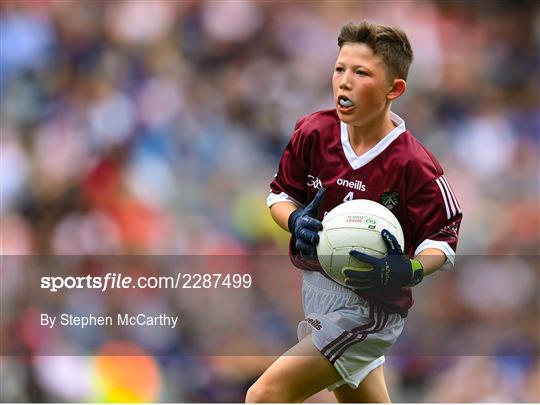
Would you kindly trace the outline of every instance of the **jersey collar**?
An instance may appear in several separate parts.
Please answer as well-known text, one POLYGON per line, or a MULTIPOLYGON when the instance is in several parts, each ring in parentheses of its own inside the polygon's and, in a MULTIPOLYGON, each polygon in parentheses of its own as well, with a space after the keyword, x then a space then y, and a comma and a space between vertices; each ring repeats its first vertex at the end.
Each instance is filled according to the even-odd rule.
POLYGON ((406 130, 405 125, 405 121, 395 113, 390 112, 390 116, 392 120, 397 126, 382 139, 370 150, 360 156, 356 155, 349 141, 348 131, 347 126, 344 122, 340 122, 341 141, 346 158, 353 169, 357 169, 367 164, 381 153, 402 133, 406 130))

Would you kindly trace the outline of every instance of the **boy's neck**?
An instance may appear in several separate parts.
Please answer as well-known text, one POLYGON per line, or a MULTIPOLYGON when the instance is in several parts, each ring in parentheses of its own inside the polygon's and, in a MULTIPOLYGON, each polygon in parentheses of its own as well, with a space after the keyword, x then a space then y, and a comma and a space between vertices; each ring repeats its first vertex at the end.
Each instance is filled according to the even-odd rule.
POLYGON ((347 125, 349 140, 351 146, 357 155, 360 155, 368 151, 372 148, 397 126, 391 120, 389 111, 386 111, 383 120, 379 117, 371 122, 361 126, 355 126, 348 124, 347 125))

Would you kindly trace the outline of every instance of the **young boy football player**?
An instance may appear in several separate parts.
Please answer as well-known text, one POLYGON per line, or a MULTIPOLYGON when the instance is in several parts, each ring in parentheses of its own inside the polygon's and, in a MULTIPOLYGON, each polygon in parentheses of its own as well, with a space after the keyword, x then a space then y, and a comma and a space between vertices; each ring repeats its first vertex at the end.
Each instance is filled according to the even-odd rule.
POLYGON ((268 202, 274 221, 291 232, 290 255, 293 264, 303 270, 302 298, 306 318, 298 327, 299 343, 275 361, 248 390, 245 402, 301 402, 325 388, 332 390, 339 402, 390 402, 383 374, 384 354, 396 340, 402 331, 405 317, 412 304, 411 288, 441 267, 453 264, 462 214, 457 200, 437 160, 405 127, 405 121, 390 110, 392 102, 406 91, 406 80, 413 53, 405 32, 397 28, 363 22, 359 24, 349 23, 343 27, 338 38, 339 51, 332 78, 335 109, 314 113, 298 120, 291 139, 282 156, 277 174, 272 183, 268 202), (384 229, 380 234, 388 248, 388 255, 382 258, 373 257, 351 250, 354 260, 371 266, 368 272, 364 266, 345 269, 347 288, 326 277, 316 259, 316 247, 324 213, 351 199, 368 199, 384 204, 398 219, 405 235, 405 246, 400 246, 394 236, 384 229))

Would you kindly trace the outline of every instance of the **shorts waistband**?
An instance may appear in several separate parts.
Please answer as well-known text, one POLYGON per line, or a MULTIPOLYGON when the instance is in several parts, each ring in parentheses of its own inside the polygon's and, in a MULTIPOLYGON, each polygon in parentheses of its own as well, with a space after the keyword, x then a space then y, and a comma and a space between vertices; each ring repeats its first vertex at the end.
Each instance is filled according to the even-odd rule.
POLYGON ((319 273, 314 271, 303 271, 303 280, 307 283, 314 287, 325 291, 330 292, 341 295, 349 295, 353 294, 352 290, 348 288, 343 286, 319 273))

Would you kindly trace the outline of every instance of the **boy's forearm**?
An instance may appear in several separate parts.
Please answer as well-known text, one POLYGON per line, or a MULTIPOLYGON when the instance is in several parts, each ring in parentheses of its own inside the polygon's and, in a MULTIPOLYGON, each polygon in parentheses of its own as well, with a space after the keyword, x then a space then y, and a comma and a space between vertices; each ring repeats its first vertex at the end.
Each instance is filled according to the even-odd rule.
POLYGON ((288 225, 288 220, 291 213, 298 208, 295 204, 289 201, 285 201, 279 202, 271 206, 270 210, 272 217, 277 224, 285 230, 289 232, 288 225))
POLYGON ((422 264, 424 272, 424 276, 431 274, 440 268, 444 264, 446 260, 446 256, 441 250, 433 248, 428 248, 419 253, 415 258, 417 260, 422 264))

